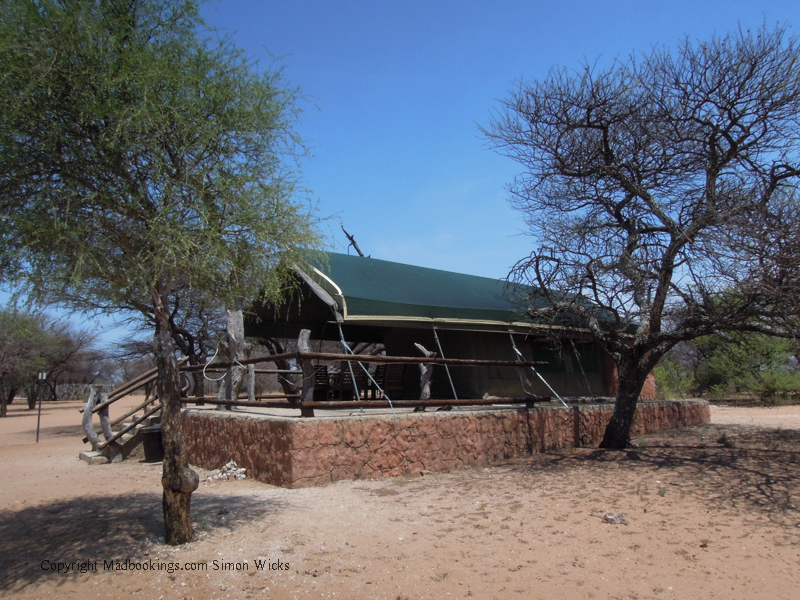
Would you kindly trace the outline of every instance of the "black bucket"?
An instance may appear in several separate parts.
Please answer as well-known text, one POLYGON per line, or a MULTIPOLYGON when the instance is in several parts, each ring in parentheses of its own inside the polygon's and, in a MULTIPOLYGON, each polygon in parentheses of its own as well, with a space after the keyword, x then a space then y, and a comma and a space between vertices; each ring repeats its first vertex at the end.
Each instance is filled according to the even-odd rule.
POLYGON ((149 463, 156 462, 162 462, 164 454, 162 439, 162 431, 160 423, 141 428, 140 432, 142 436, 145 461, 149 463))

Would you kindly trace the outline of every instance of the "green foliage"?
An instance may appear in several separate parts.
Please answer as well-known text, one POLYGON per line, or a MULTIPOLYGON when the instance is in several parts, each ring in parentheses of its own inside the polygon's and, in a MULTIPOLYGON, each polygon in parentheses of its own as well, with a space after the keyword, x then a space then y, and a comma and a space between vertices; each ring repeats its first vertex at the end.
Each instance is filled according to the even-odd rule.
POLYGON ((176 304, 183 291, 236 311, 254 299, 274 299, 292 278, 292 266, 320 243, 313 210, 296 197, 297 176, 292 168, 302 150, 292 128, 297 113, 295 92, 284 87, 279 73, 259 72, 230 43, 201 37, 197 2, 188 0, 18 0, 0 3, 0 282, 22 285, 34 301, 107 311, 134 310, 154 326, 154 357, 159 373, 157 386, 164 429, 163 502, 167 544, 181 544, 193 539, 189 500, 198 483, 182 444, 180 386, 174 348, 176 304))
POLYGON ((794 345, 792 340, 778 339, 760 335, 742 335, 735 338, 730 342, 719 346, 712 351, 705 362, 707 388, 712 398, 722 398, 732 390, 738 392, 747 392, 757 396, 763 402, 773 402, 779 399, 785 399, 800 393, 800 374, 792 364, 791 358, 794 353, 794 345))
POLYGON ((291 264, 317 243, 318 235, 312 208, 295 198, 297 177, 291 166, 302 149, 291 127, 297 115, 295 92, 284 87, 279 73, 259 73, 229 42, 200 38, 197 3, 186 0, 125 0, 91 1, 21 0, 2 4, 0 15, 0 201, 2 205, 3 279, 26 285, 31 297, 47 303, 60 302, 76 308, 114 310, 124 308, 150 314, 180 289, 192 288, 231 306, 257 294, 275 296, 289 276, 291 264))
POLYGON ((685 371, 680 364, 676 363, 668 358, 663 358, 654 369, 655 382, 658 394, 670 399, 680 399, 685 396, 692 388, 693 381, 692 374, 685 371))
POLYGON ((795 398, 800 392, 800 374, 796 357, 797 349, 793 340, 772 337, 759 334, 740 334, 732 337, 706 336, 682 347, 683 353, 675 352, 663 360, 655 370, 656 382, 661 390, 674 397, 677 391, 676 379, 684 394, 707 394, 716 401, 734 393, 747 393, 766 403, 795 398), (674 378, 669 370, 670 365, 675 374, 674 378))
POLYGON ((37 373, 45 369, 47 364, 45 354, 51 340, 40 315, 5 308, 0 310, 0 387, 4 396, 12 391, 21 389, 37 377, 37 373))

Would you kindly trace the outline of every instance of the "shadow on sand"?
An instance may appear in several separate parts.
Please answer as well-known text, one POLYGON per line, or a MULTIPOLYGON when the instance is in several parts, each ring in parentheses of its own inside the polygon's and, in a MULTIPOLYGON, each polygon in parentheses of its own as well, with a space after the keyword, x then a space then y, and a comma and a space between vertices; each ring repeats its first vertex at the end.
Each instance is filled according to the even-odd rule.
MULTIPOLYGON (((112 496, 91 497, 52 502, 19 510, 0 510, 0 592, 20 590, 44 577, 52 577, 53 573, 42 568, 42 562, 99 561, 100 571, 104 561, 141 558, 150 542, 161 543, 159 539, 164 533, 161 511, 161 495, 154 493, 135 493, 112 496)), ((198 531, 207 530, 232 529, 243 526, 225 518, 226 514, 246 514, 249 521, 265 518, 282 510, 283 503, 250 495, 210 496, 195 495, 192 500, 193 520, 198 531)), ((67 581, 76 574, 60 575, 63 581, 67 581)))
POLYGON ((679 477, 681 489, 704 499, 720 509, 738 509, 758 512, 776 522, 794 526, 800 517, 800 431, 792 429, 773 429, 736 425, 705 425, 647 436, 636 441, 639 447, 621 451, 581 449, 540 455, 531 462, 527 461, 508 466, 513 470, 544 475, 571 468, 584 468, 601 477, 603 468, 630 470, 632 475, 645 475, 644 471, 652 471, 655 478, 668 472, 679 477))

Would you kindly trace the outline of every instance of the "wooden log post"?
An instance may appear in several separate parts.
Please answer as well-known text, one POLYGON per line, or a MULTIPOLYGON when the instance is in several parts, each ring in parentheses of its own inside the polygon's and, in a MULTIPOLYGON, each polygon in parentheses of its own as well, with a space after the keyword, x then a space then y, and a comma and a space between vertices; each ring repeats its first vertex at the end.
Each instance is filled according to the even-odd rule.
MULTIPOLYGON (((430 400, 433 369, 434 365, 431 363, 419 363, 420 375, 420 401, 426 401, 430 400)), ((420 344, 414 343, 415 347, 425 356, 428 358, 436 358, 436 353, 428 350, 420 344)), ((425 412, 425 406, 415 408, 413 412, 425 412)))
POLYGON ((249 401, 255 401, 255 375, 256 377, 255 365, 251 364, 247 364, 248 382, 248 397, 249 401))
POLYGON ((90 386, 90 392, 83 412, 82 421, 82 425, 86 435, 86 439, 91 445, 92 451, 96 451, 100 441, 92 422, 92 409, 93 409, 98 395, 96 386, 90 386))
POLYGON ((116 441, 108 442, 115 438, 115 433, 112 429, 110 422, 109 409, 109 405, 108 400, 110 396, 106 393, 99 393, 100 387, 96 385, 102 408, 98 413, 100 420, 101 428, 107 444, 101 449, 110 462, 118 462, 123 459, 122 452, 122 446, 116 441))
POLYGON ((98 388, 99 399, 100 397, 100 403, 106 405, 101 408, 98 414, 100 419, 101 429, 106 440, 110 439, 114 434, 111 428, 109 414, 109 408, 107 404, 108 397, 108 393, 100 393, 98 388))
POLYGON ((90 443, 93 451, 102 450, 110 462, 116 462, 122 459, 122 448, 117 442, 108 443, 115 435, 111 427, 109 415, 108 394, 100 392, 101 386, 92 385, 82 417, 82 425, 86 435, 85 441, 90 443), (100 420, 101 430, 106 441, 102 444, 94 427, 92 421, 93 409, 96 405, 101 407, 98 413, 100 420))
MULTIPOLYGON (((301 404, 313 401, 313 397, 315 382, 315 371, 312 359, 304 358, 300 361, 302 370, 302 377, 301 404)), ((299 352, 304 353, 310 352, 309 338, 310 336, 310 330, 304 328, 300 333, 297 345, 299 352)), ((301 417, 314 417, 314 409, 310 407, 301 406, 301 417)))
MULTIPOLYGON (((242 310, 227 310, 227 335, 223 343, 230 363, 227 369, 226 374, 218 394, 218 399, 233 399, 237 397, 243 381, 246 368, 239 361, 248 357, 251 347, 245 340, 242 310)), ((232 405, 220 405, 221 409, 232 410, 232 405)))
MULTIPOLYGON (((232 377, 233 373, 232 364, 228 364, 225 374, 219 382, 218 395, 217 393, 218 400, 232 399, 232 377)), ((236 351, 231 351, 231 342, 230 333, 227 333, 220 343, 221 348, 228 359, 232 361, 231 356, 236 351)), ((217 404, 217 410, 231 410, 232 406, 228 404, 217 404)))

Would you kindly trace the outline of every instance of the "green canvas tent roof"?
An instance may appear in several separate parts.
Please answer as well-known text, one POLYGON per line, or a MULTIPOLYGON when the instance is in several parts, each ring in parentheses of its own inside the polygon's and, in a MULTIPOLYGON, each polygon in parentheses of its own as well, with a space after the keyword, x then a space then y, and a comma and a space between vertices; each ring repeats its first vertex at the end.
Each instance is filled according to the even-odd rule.
POLYGON ((501 325, 507 328, 511 324, 532 326, 531 322, 525 317, 524 310, 529 298, 530 288, 508 284, 502 280, 462 274, 363 257, 334 253, 328 253, 327 264, 305 265, 297 270, 317 294, 331 306, 337 314, 337 319, 344 322, 437 321, 454 324, 501 325))

